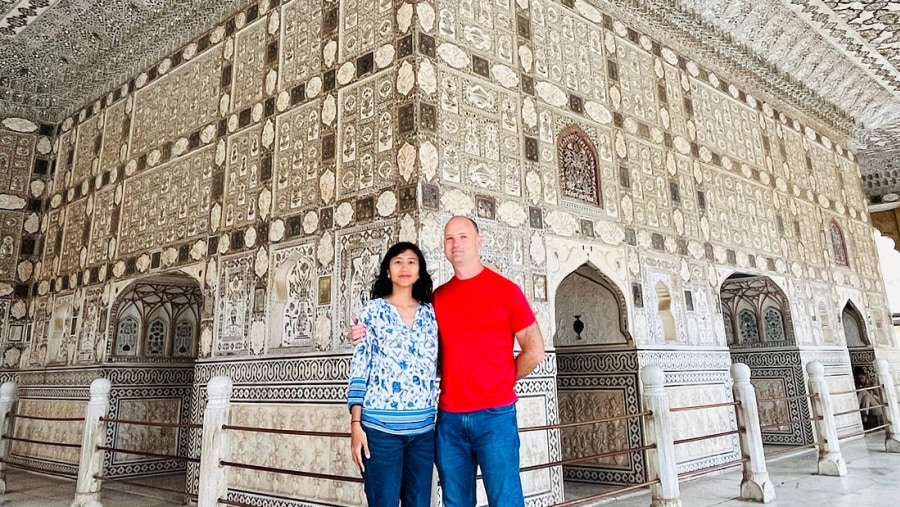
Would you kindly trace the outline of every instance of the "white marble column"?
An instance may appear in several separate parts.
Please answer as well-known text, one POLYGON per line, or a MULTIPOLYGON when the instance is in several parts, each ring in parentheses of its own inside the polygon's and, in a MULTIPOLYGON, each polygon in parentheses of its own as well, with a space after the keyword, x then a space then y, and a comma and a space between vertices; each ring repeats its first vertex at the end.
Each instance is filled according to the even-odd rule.
MULTIPOLYGON (((13 427, 12 420, 9 416, 13 409, 17 396, 17 388, 15 382, 4 382, 0 388, 0 432, 4 435, 12 435, 13 427)), ((7 489, 6 478, 7 470, 7 466, 5 461, 8 456, 10 441, 6 439, 0 439, 0 494, 6 493, 7 489)))
POLYGON ((819 441, 818 460, 818 471, 819 475, 842 476, 847 474, 846 462, 841 454, 834 414, 834 406, 828 388, 827 382, 824 376, 824 366, 819 361, 811 361, 806 367, 809 377, 809 392, 815 397, 812 401, 814 415, 819 418, 815 421, 817 436, 819 441))
POLYGON ((741 453, 750 460, 743 463, 743 475, 741 485, 741 499, 751 501, 767 503, 775 500, 775 490, 767 471, 761 432, 761 428, 755 389, 750 382, 751 372, 748 366, 742 363, 736 363, 731 366, 730 371, 734 383, 732 387, 734 400, 740 403, 737 407, 738 426, 745 429, 740 435, 741 453))
POLYGON ((223 376, 218 376, 210 379, 207 387, 208 401, 203 416, 202 442, 197 507, 217 507, 218 499, 227 497, 228 491, 228 479, 227 468, 220 466, 220 461, 227 457, 228 449, 228 443, 226 432, 221 427, 228 423, 232 390, 232 382, 230 378, 223 376))
POLYGON ((81 451, 76 489, 76 495, 71 507, 103 507, 100 501, 101 491, 101 481, 95 478, 103 473, 103 451, 96 449, 105 443, 106 433, 106 423, 99 420, 108 415, 111 386, 110 381, 104 378, 94 379, 90 386, 90 397, 85 414, 85 421, 82 438, 81 451))
POLYGON ((653 412, 646 420, 647 445, 655 444, 656 448, 648 451, 648 464, 649 480, 659 479, 659 483, 651 486, 651 507, 682 507, 675 455, 673 427, 667 395, 664 389, 664 372, 658 365, 649 365, 641 369, 640 374, 643 386, 644 409, 653 412))
POLYGON ((889 370, 889 363, 883 359, 878 359, 875 363, 875 368, 878 380, 882 388, 882 403, 886 405, 883 409, 884 422, 887 426, 885 430, 885 444, 887 452, 897 453, 900 452, 900 405, 898 405, 898 393, 889 370))

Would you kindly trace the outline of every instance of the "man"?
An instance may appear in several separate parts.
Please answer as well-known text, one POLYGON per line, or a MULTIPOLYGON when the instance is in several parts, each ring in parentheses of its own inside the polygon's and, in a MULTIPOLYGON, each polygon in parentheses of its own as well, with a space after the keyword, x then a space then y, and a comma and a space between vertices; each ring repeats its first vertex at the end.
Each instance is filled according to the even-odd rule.
MULTIPOLYGON (((519 440, 515 404, 515 382, 528 375, 544 358, 543 338, 527 299, 517 285, 483 264, 480 255, 482 242, 476 222, 464 216, 454 216, 446 224, 444 234, 444 253, 454 269, 454 277, 435 291, 434 306, 438 323, 440 350, 441 390, 436 428, 436 463, 443 491, 443 502, 446 507, 474 507, 476 503, 476 473, 480 466, 490 507, 524 507, 524 499, 519 472, 519 440), (520 343, 521 352, 514 356, 513 337, 520 343)), ((354 325, 351 338, 357 344, 365 334, 363 326, 354 325)))
MULTIPOLYGON (((864 431, 870 429, 880 426, 883 422, 882 400, 881 400, 880 390, 874 390, 858 391, 857 394, 864 431)), ((872 387, 868 376, 863 368, 858 366, 854 368, 854 377, 855 385, 857 390, 872 387)))

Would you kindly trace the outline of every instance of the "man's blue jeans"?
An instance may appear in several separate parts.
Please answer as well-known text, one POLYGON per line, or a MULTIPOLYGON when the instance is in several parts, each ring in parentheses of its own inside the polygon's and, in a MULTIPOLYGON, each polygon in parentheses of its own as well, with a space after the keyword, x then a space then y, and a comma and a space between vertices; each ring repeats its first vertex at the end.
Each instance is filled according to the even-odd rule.
POLYGON ((413 435, 395 435, 364 427, 371 457, 367 460, 363 454, 364 471, 363 475, 365 491, 369 507, 397 507, 399 502, 405 507, 429 507, 431 502, 432 481, 434 462, 434 431, 413 435))
POLYGON ((444 507, 474 507, 476 503, 476 469, 480 467, 490 507, 524 507, 524 500, 519 471, 519 439, 515 404, 465 413, 439 411, 436 428, 436 462, 443 493, 444 507))

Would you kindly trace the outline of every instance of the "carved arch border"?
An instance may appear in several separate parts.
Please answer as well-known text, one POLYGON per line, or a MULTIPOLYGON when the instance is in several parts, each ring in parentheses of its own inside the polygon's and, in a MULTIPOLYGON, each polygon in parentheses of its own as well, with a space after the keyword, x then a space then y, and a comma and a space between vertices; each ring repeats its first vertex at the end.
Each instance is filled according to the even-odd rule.
MULTIPOLYGON (((559 287, 571 276, 581 276, 601 286, 610 292, 616 300, 619 311, 619 316, 618 321, 619 331, 626 339, 625 345, 634 347, 635 343, 628 325, 628 312, 627 299, 616 283, 591 261, 587 260, 576 268, 571 270, 564 276, 554 290, 554 302, 559 291, 559 287), (588 274, 581 272, 582 268, 590 269, 590 277, 588 274)), ((611 346, 621 346, 621 343, 608 345, 611 346)), ((556 309, 554 303, 554 318, 556 309)), ((601 347, 606 347, 606 345, 598 345, 601 347)))
MULTIPOLYGON (((95 359, 99 362, 109 362, 113 358, 117 358, 116 362, 182 362, 186 359, 196 359, 192 357, 182 356, 177 357, 155 356, 144 357, 138 356, 122 356, 115 354, 117 335, 118 316, 124 303, 134 305, 134 301, 123 298, 140 284, 161 284, 175 285, 174 281, 184 281, 183 287, 194 286, 201 300, 196 302, 198 306, 197 312, 193 314, 194 324, 193 351, 199 351, 199 327, 197 326, 205 299, 202 283, 195 277, 183 271, 174 272, 154 274, 130 280, 118 286, 121 288, 114 293, 115 299, 108 309, 106 325, 107 330, 104 357, 95 359)), ((156 313, 140 308, 139 328, 144 329, 150 324, 149 317, 156 313)), ((174 337, 171 333, 177 321, 173 319, 171 329, 167 329, 173 345, 174 337)), ((145 338, 141 332, 138 341, 139 350, 144 344, 140 342, 145 338)), ((183 315, 185 311, 176 312, 177 317, 183 315)))
MULTIPOLYGON (((794 327, 793 316, 791 309, 791 301, 787 295, 787 291, 772 277, 764 274, 741 270, 730 270, 726 276, 722 276, 716 295, 719 299, 722 308, 723 320, 723 325, 727 324, 726 313, 726 302, 722 299, 723 289, 729 282, 746 283, 763 280, 772 291, 764 296, 781 304, 776 307, 781 313, 785 337, 785 342, 780 346, 796 346, 796 331, 794 327)), ((764 341, 757 343, 744 343, 729 347, 739 350, 772 347, 772 342, 764 341)), ((762 330, 765 326, 761 314, 757 314, 757 329, 762 330)), ((733 308, 729 308, 728 316, 731 316, 733 327, 737 316, 733 310, 737 308, 736 304, 733 308)), ((764 311, 766 307, 760 307, 760 312, 764 311)))

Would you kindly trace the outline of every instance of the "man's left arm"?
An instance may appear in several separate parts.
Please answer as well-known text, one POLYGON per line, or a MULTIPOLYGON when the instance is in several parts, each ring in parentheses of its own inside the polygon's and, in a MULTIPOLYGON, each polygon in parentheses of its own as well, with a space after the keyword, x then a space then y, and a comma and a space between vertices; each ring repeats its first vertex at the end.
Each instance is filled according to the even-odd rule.
POLYGON ((544 341, 538 323, 535 321, 530 325, 515 334, 515 336, 521 348, 520 352, 515 358, 517 380, 524 378, 532 372, 544 358, 545 354, 544 349, 544 341))

